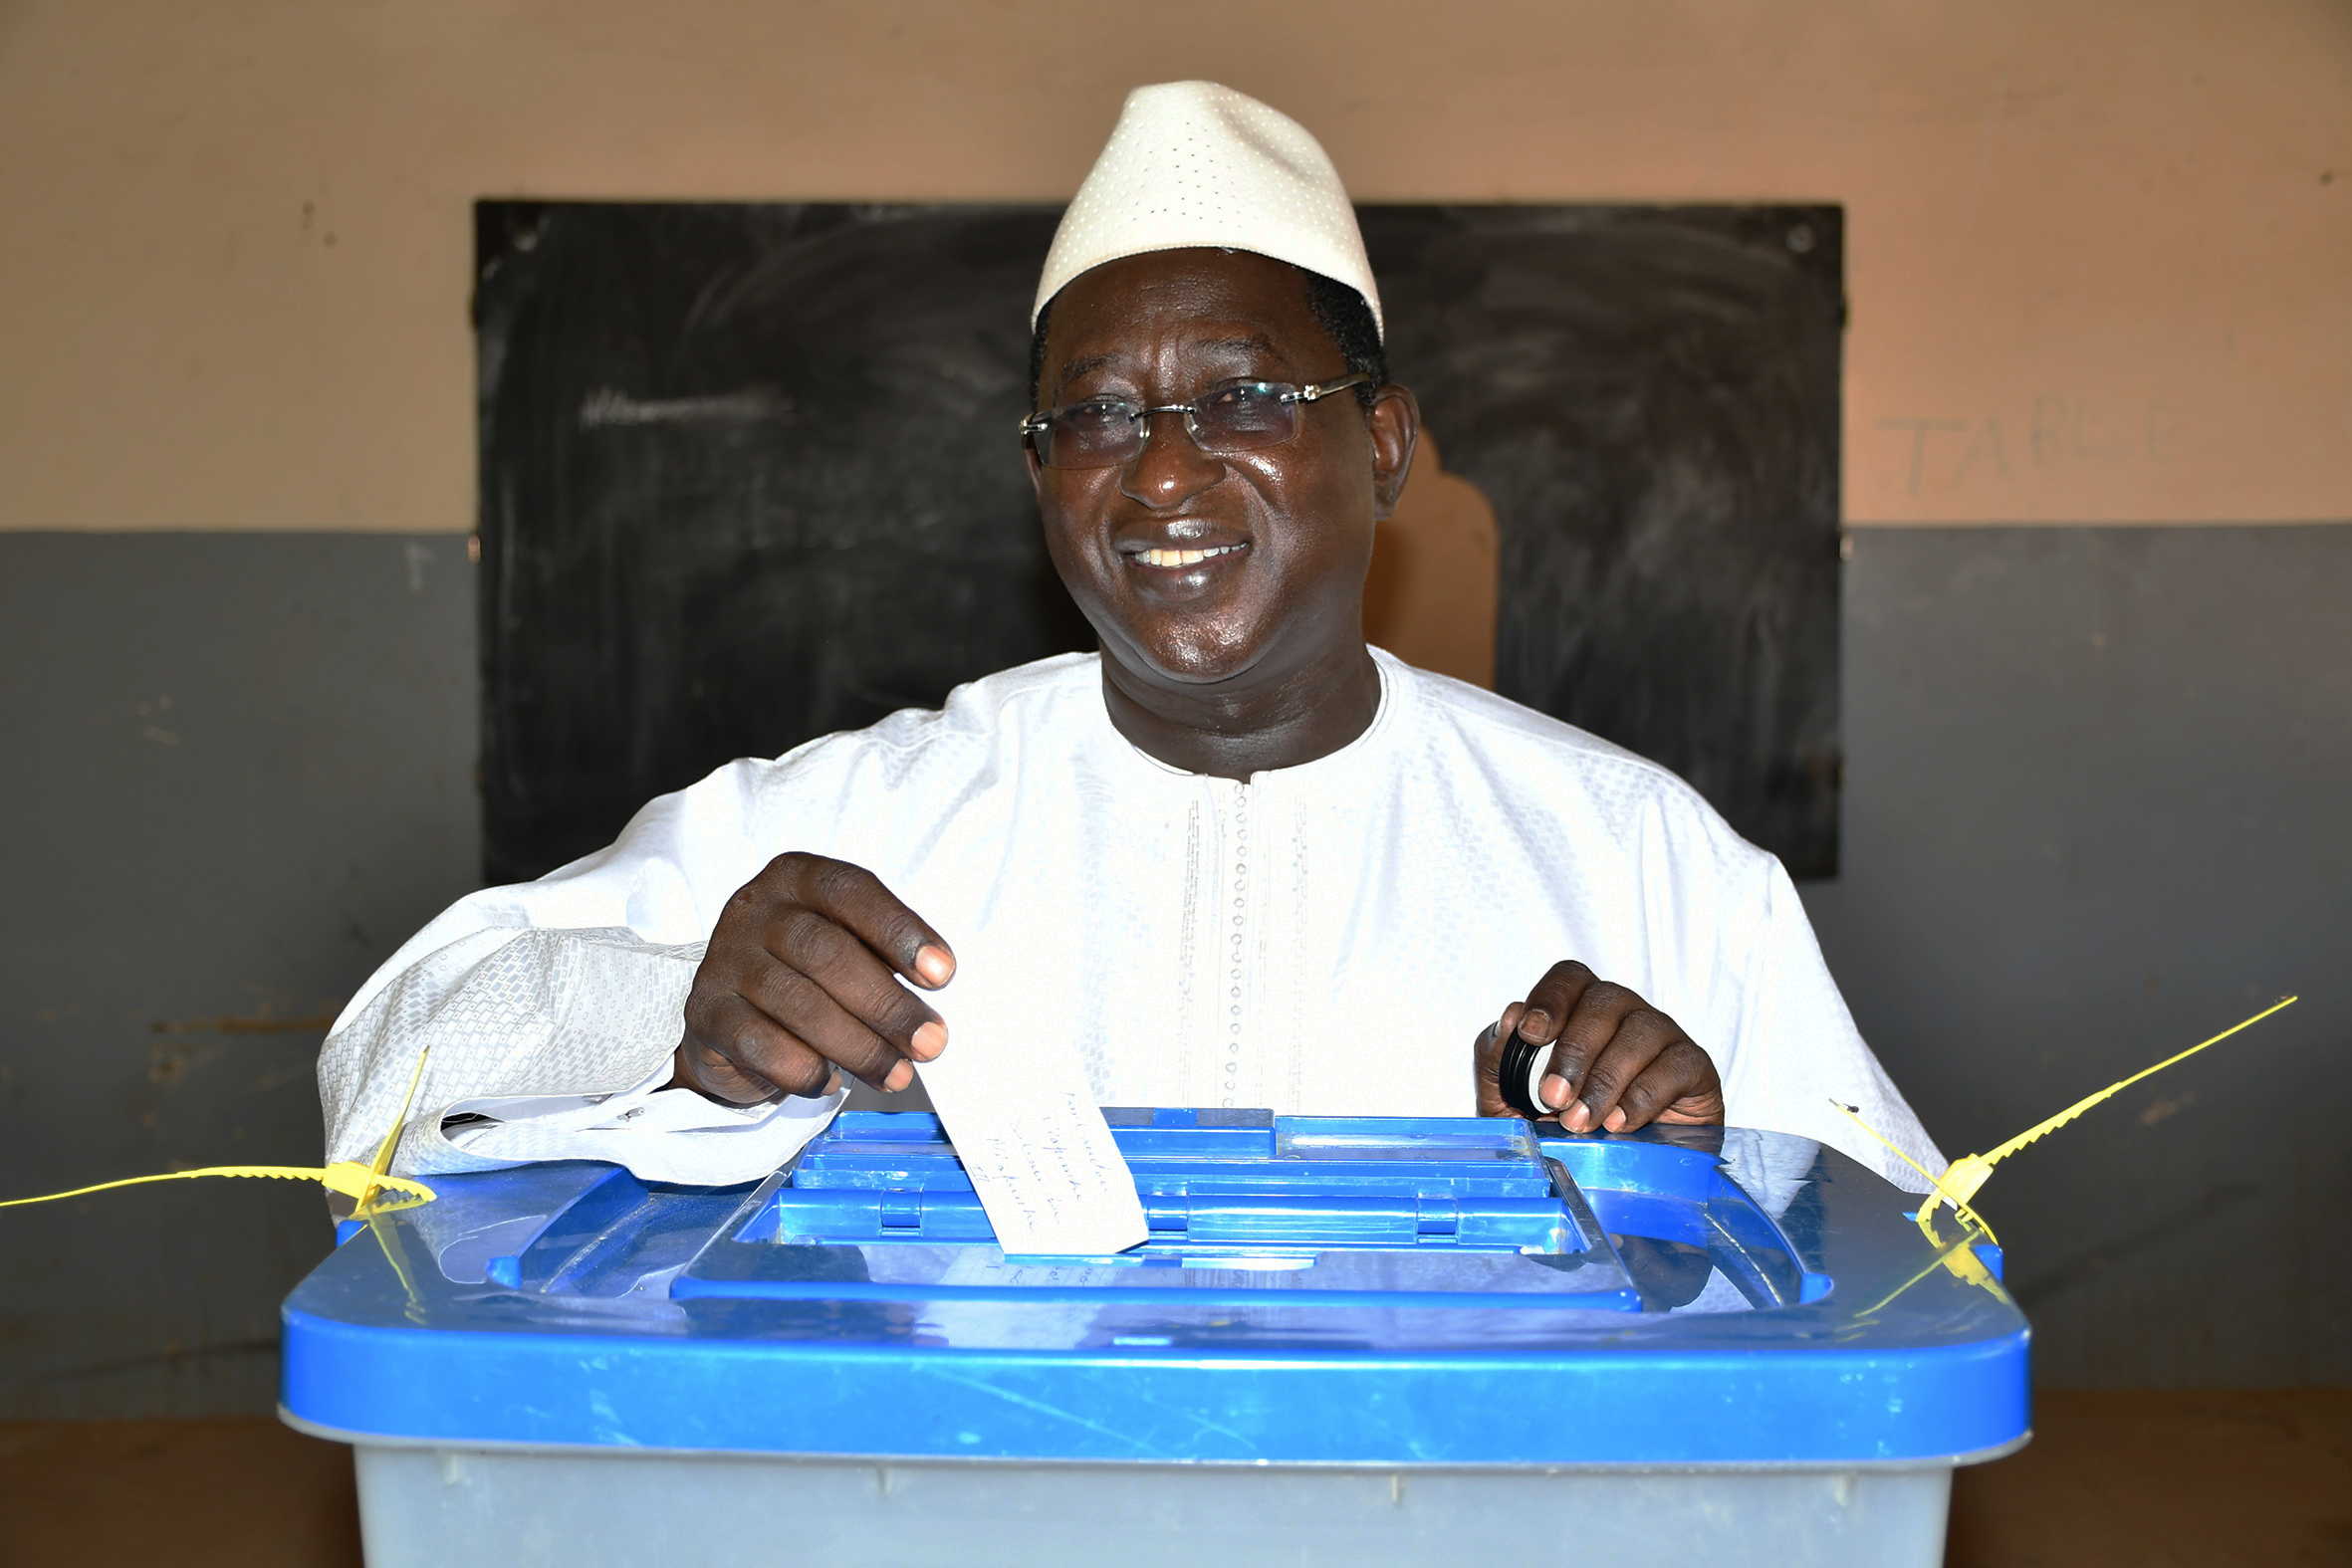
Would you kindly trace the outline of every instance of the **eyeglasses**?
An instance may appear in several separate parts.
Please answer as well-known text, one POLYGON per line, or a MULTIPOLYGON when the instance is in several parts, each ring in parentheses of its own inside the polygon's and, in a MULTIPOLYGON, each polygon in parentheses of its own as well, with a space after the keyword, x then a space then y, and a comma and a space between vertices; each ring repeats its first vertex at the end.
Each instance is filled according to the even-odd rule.
POLYGON ((1145 445, 1147 420, 1158 413, 1182 413, 1187 433, 1205 454, 1223 456, 1281 445, 1295 437, 1299 423, 1298 406, 1371 380, 1367 373, 1357 372, 1307 386, 1250 380, 1218 386, 1191 402, 1150 407, 1123 398, 1099 398, 1034 413, 1023 419, 1019 428, 1042 464, 1050 468, 1084 469, 1123 466, 1139 455, 1145 445))

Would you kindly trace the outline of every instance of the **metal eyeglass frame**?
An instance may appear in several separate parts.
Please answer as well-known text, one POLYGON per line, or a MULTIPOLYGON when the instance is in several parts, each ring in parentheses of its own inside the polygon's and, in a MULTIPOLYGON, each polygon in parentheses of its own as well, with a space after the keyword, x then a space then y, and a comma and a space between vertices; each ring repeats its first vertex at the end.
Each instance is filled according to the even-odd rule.
MULTIPOLYGON (((1288 383, 1257 381, 1224 382, 1190 402, 1139 408, 1130 416, 1139 431, 1137 452, 1127 459, 1096 465, 1048 465, 1041 450, 1038 461, 1045 467, 1113 467, 1139 456, 1148 439, 1147 421, 1160 413, 1182 413, 1188 436, 1204 454, 1210 450, 1198 433, 1197 414, 1200 403, 1208 398, 1237 386, 1277 387, 1288 383)), ((1335 392, 1370 382, 1372 378, 1367 372, 1355 371, 1334 379, 1297 387, 1279 395, 1280 403, 1311 403, 1335 392)), ((1058 409, 1036 411, 1019 421, 1022 439, 1037 451, 1036 437, 1046 430, 1058 409)), ((1095 403, 1125 403, 1125 399, 1089 399, 1095 403)), ((1243 448, 1238 450, 1264 450, 1284 442, 1273 442, 1264 447, 1243 448)), ((1285 441, 1296 438, 1294 430, 1285 441)))

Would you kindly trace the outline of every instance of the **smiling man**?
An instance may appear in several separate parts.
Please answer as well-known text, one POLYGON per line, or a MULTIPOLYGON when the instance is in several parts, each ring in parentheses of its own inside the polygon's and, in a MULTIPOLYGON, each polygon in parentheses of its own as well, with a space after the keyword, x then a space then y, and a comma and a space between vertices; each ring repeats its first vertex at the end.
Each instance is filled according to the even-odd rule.
POLYGON ((1943 1163, 1851 1024, 1785 873, 1666 771, 1567 726, 1365 646, 1361 607, 1374 531, 1401 495, 1419 428, 1412 394, 1387 380, 1377 294, 1344 190, 1312 136, 1265 105, 1209 83, 1139 89, 1058 231, 1037 299, 1033 407, 1020 432, 1053 561, 1101 645, 959 687, 940 712, 910 711, 768 762, 739 762, 643 809, 612 848, 528 885, 473 894, 408 943, 345 1010, 320 1064, 333 1158, 362 1157, 399 1108, 418 1050, 431 1047, 398 1165, 425 1172, 564 1156, 620 1160, 650 1178, 729 1183, 773 1170, 838 1107, 844 1073, 893 1091, 962 1036, 1004 1043, 1058 1032, 1076 1043, 1099 1102, 1386 1115, 1504 1114, 1499 1038, 1538 1047, 1530 1092, 1574 1130, 1729 1120, 1821 1138, 1914 1187, 1918 1179, 1828 1108, 1840 1098, 1934 1169, 1943 1163))

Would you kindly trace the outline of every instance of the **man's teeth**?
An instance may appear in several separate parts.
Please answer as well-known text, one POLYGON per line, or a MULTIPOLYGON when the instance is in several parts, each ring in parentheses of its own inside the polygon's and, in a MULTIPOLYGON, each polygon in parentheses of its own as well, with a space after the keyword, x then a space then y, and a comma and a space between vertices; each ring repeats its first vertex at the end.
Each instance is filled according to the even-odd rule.
POLYGON ((1152 549, 1142 553, 1140 558, 1144 564, 1164 567, 1187 566, 1215 557, 1237 552, 1244 547, 1238 545, 1200 550, 1152 549))

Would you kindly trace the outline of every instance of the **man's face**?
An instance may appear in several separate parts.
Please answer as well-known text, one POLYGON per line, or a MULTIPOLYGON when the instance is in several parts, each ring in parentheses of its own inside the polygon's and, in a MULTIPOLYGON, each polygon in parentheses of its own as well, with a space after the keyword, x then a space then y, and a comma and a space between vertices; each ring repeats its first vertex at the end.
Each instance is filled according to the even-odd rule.
MULTIPOLYGON (((1122 467, 1045 470, 1031 457, 1047 542, 1060 576, 1111 657, 1128 675, 1154 685, 1251 687, 1313 665, 1335 650, 1362 647, 1361 600, 1376 521, 1392 511, 1410 461, 1413 423, 1409 397, 1392 393, 1367 416, 1351 389, 1299 406, 1299 433, 1286 444, 1219 457, 1202 452, 1175 413, 1152 417, 1143 451, 1122 467), (1206 559, 1179 562, 1174 554, 1206 552, 1206 559)), ((1255 254, 1189 249, 1127 258, 1087 271, 1055 300, 1038 395, 1043 408, 1109 396, 1157 406, 1187 402, 1236 379, 1311 384, 1345 375, 1343 356, 1309 308, 1304 278, 1294 267, 1255 254)))

